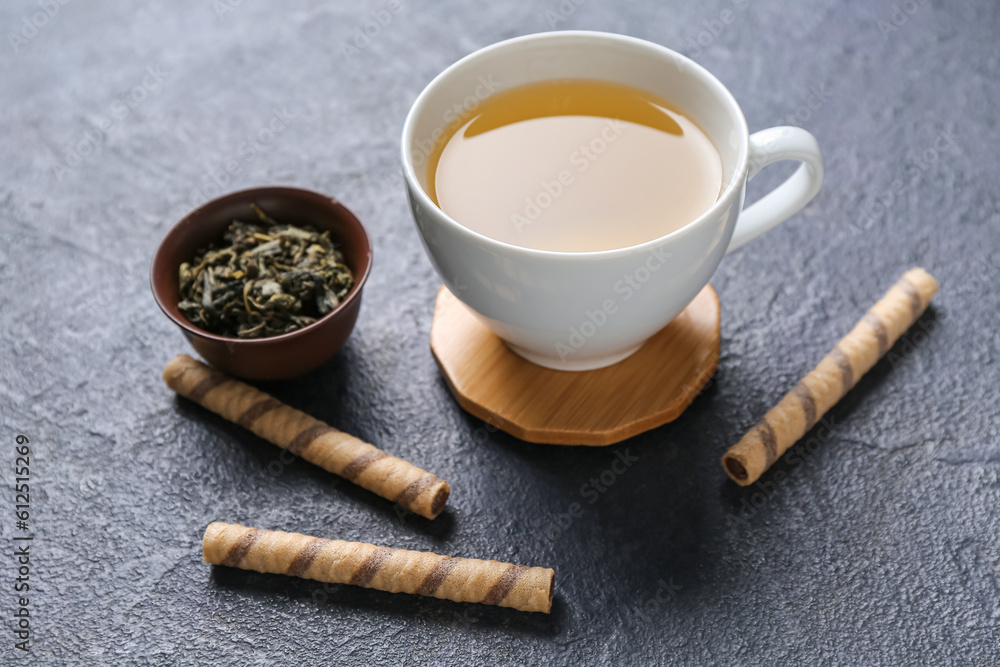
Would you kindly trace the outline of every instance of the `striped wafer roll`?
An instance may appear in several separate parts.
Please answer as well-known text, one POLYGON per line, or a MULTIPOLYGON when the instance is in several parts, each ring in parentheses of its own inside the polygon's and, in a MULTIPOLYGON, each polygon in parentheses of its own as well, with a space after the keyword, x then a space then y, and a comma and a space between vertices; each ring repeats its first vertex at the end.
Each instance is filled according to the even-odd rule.
POLYGON ((722 463, 727 475, 741 486, 752 484, 789 448, 817 423, 893 345, 927 308, 938 287, 936 280, 922 268, 913 268, 904 274, 858 323, 808 375, 755 425, 746 435, 723 456, 722 463))
POLYGON ((547 568, 521 566, 489 560, 450 557, 431 553, 381 547, 372 544, 325 539, 299 534, 253 528, 215 521, 206 528, 203 540, 204 562, 266 573, 283 574, 332 583, 355 585, 395 593, 403 592, 462 602, 471 602, 509 607, 523 611, 550 612, 553 593, 554 570, 547 568))
POLYGON ((450 492, 448 483, 413 465, 307 415, 244 383, 229 377, 186 355, 179 355, 167 364, 162 377, 171 389, 278 446, 385 498, 395 502, 422 516, 433 519, 443 510, 450 492))

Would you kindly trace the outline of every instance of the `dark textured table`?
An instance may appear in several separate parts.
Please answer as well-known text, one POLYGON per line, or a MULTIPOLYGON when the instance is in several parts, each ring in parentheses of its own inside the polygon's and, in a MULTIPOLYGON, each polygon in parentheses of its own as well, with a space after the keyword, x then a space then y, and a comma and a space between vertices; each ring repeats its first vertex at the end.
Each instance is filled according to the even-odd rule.
MULTIPOLYGON (((372 39, 354 39, 387 3, 125 2, 4 2, 0 87, 0 360, 2 507, 0 513, 0 662, 7 664, 699 664, 996 664, 1000 659, 1000 340, 997 330, 1000 234, 997 3, 932 1, 637 3, 402 3, 372 39), (462 55, 500 39, 554 28, 603 29, 646 38, 683 51, 708 67, 735 93, 753 130, 790 122, 814 132, 824 150, 828 176, 818 199, 788 222, 725 260, 713 280, 723 304, 721 362, 711 385, 677 421, 611 448, 569 448, 525 444, 462 412, 439 377, 427 343, 437 279, 420 246, 397 171, 398 138, 405 113, 425 82, 462 55), (338 196, 361 217, 374 236, 375 262, 357 329, 339 357, 301 380, 264 386, 282 399, 437 473, 454 486, 448 511, 435 522, 401 514, 389 503, 302 461, 282 464, 277 449, 172 394, 159 379, 164 362, 189 346, 155 306, 146 283, 150 256, 166 230, 194 204, 217 193, 260 184, 293 184, 338 196), (201 562, 200 535, 216 519, 400 547, 550 566, 557 570, 555 606, 549 617, 206 566, 201 562), (741 490, 724 477, 718 458, 835 343, 904 270, 919 263, 937 276, 943 288, 920 323, 799 446, 755 486, 741 490), (14 537, 30 535, 29 652, 15 648, 17 562, 14 537), (31 447, 27 531, 15 525, 15 446, 20 433, 31 447), (633 463, 619 474, 611 470, 619 456, 633 463)), ((790 172, 773 166, 750 185, 751 198, 790 172)))

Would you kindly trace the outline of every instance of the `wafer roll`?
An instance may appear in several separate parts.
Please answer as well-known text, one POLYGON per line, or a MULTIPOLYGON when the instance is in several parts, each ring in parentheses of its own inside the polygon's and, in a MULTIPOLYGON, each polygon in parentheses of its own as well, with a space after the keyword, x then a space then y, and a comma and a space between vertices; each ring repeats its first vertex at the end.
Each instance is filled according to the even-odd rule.
POLYGON ((204 562, 266 573, 282 574, 332 583, 355 585, 395 593, 403 592, 462 602, 471 602, 509 607, 523 611, 550 612, 553 594, 554 571, 548 568, 520 566, 496 561, 449 557, 432 553, 382 547, 370 544, 318 538, 300 534, 252 528, 215 521, 206 528, 203 540, 204 562))
POLYGON ((927 308, 938 287, 936 280, 922 268, 913 268, 905 273, 818 365, 734 446, 722 457, 722 464, 728 476, 742 486, 752 484, 789 448, 817 423, 893 345, 927 308))
POLYGON ((171 389, 278 446, 385 498, 395 502, 424 517, 433 519, 443 510, 450 492, 448 483, 413 465, 307 415, 244 383, 229 377, 186 355, 179 355, 167 364, 162 377, 171 389))

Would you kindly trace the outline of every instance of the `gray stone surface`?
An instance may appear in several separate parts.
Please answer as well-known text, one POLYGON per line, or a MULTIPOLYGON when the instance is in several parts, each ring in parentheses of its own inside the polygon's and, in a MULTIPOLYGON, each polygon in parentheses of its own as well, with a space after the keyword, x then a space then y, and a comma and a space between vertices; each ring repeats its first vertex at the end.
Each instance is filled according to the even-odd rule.
MULTIPOLYGON (((0 442, 2 554, 12 549, 14 439, 20 433, 31 440, 32 646, 28 655, 13 649, 14 558, 0 556, 0 662, 44 664, 996 664, 1000 659, 1000 402, 998 145, 1000 8, 993 1, 815 2, 601 3, 557 3, 409 3, 359 52, 346 56, 341 48, 383 3, 243 3, 203 2, 68 2, 29 38, 10 40, 40 8, 34 1, 3 2, 0 59, 0 442), (724 261, 713 281, 723 304, 721 363, 710 387, 677 422, 608 449, 561 448, 524 444, 461 412, 438 375, 426 344, 437 280, 419 245, 397 173, 398 136, 405 113, 422 86, 448 64, 479 46, 552 27, 624 32, 685 51, 718 75, 742 104, 752 130, 792 121, 816 134, 829 169, 823 191, 806 211, 724 261), (294 184, 338 196, 360 216, 374 236, 376 262, 357 329, 341 356, 301 381, 267 385, 280 398, 446 477, 455 488, 448 512, 436 522, 398 516, 392 505, 306 463, 279 465, 274 448, 171 394, 158 378, 163 364, 188 345, 155 306, 146 283, 150 256, 167 228, 203 195, 260 184, 294 184), (555 608, 549 617, 209 567, 200 561, 200 533, 214 519, 438 552, 552 566, 558 571, 555 608), (799 447, 758 485, 743 490, 726 481, 717 460, 857 319, 906 267, 925 265, 943 285, 912 352, 897 346, 901 361, 883 360, 830 415, 831 430, 815 429, 813 450, 799 447), (618 452, 638 460, 591 503, 583 487, 609 469, 618 452), (252 153, 241 145, 278 111, 290 117, 271 142, 252 153), (211 178, 231 160, 241 171, 220 187, 211 178), (559 524, 574 502, 583 516, 559 524)), ((789 172, 774 166, 750 186, 752 197, 789 172)))

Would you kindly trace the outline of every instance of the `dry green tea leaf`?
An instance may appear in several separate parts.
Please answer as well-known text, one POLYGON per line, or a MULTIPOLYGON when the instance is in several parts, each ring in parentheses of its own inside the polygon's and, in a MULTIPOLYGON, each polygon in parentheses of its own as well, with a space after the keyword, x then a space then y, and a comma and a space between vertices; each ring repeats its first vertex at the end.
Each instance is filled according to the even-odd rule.
POLYGON ((311 227, 280 224, 254 203, 255 221, 232 220, 221 241, 200 250, 190 262, 182 263, 179 268, 180 297, 179 310, 192 324, 213 334, 241 338, 262 338, 291 332, 310 324, 337 307, 353 286, 354 278, 327 231, 321 233, 311 227))

